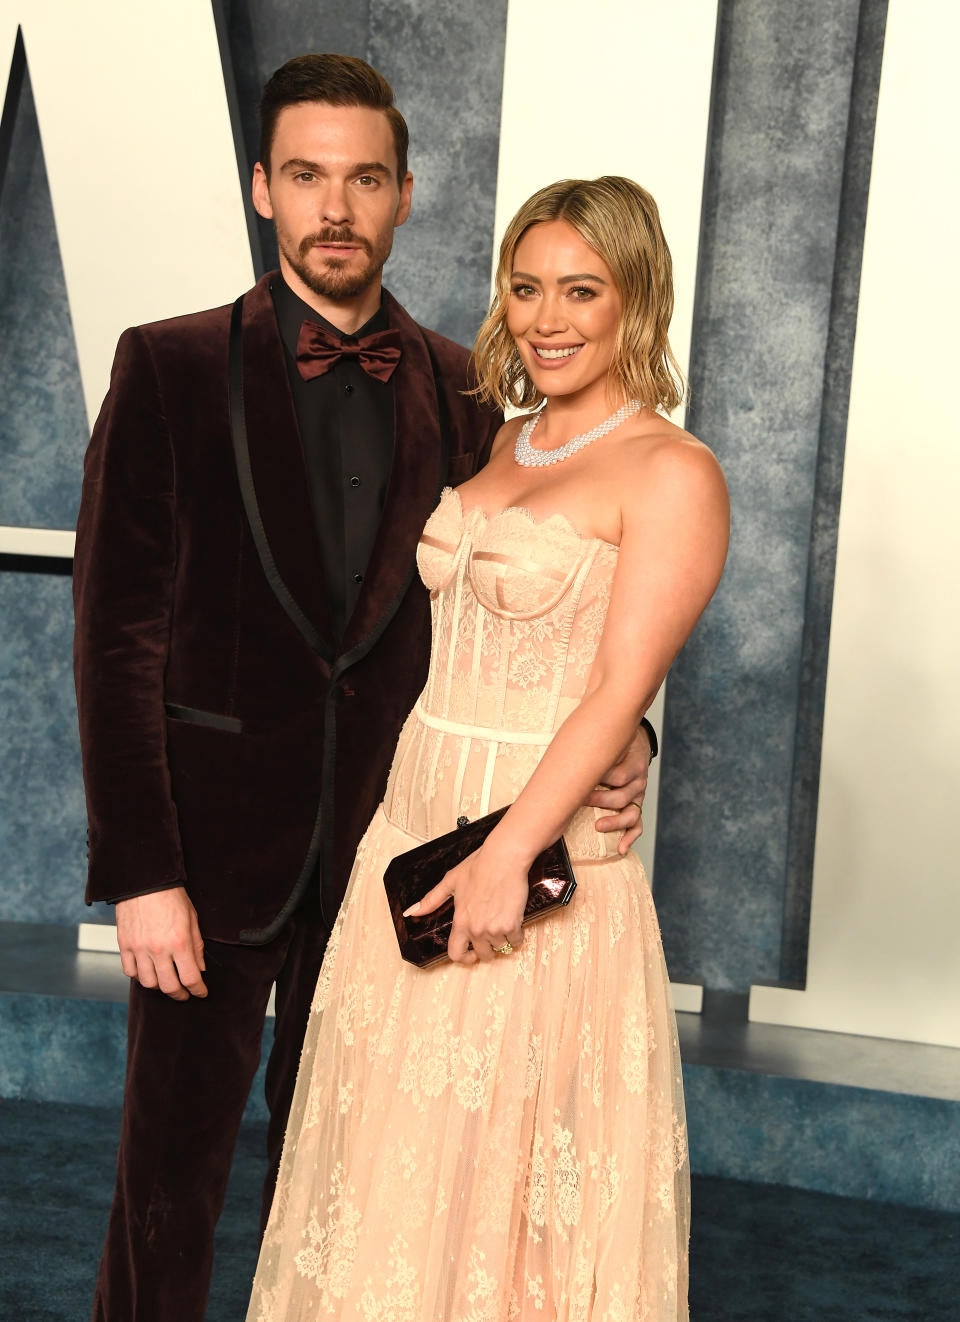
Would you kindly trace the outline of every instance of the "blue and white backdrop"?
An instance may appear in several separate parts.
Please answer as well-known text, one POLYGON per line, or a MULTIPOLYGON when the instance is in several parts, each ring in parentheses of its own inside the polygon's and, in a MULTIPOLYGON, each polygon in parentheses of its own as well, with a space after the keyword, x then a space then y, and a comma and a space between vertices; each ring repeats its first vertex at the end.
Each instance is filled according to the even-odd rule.
POLYGON ((468 344, 486 306, 494 248, 510 214, 533 189, 558 177, 616 172, 635 176, 658 197, 675 259, 678 299, 672 339, 693 383, 688 425, 720 456, 732 491, 734 536, 724 583, 666 684, 660 781, 651 787, 643 852, 652 868, 669 964, 676 983, 748 993, 753 1019, 960 1046, 960 890, 955 881, 960 791, 955 497, 960 460, 953 423, 951 334, 960 293, 953 221, 959 199, 952 136, 960 99, 952 58, 960 42, 960 12, 939 0, 592 0, 480 0, 472 6, 446 0, 168 0, 162 5, 116 0, 0 0, 0 68, 9 71, 0 140, 0 920, 73 924, 92 917, 83 907, 84 817, 70 667, 70 559, 83 447, 105 389, 116 337, 128 325, 229 301, 272 263, 272 237, 246 206, 259 85, 282 60, 307 49, 363 55, 388 76, 411 126, 416 207, 388 267, 388 284, 418 319, 468 344))

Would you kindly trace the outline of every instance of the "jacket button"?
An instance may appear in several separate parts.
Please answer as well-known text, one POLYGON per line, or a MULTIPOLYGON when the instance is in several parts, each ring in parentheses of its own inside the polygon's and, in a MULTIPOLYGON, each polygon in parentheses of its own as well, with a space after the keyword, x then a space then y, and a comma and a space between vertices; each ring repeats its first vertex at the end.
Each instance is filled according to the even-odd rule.
POLYGON ((354 574, 353 578, 355 583, 360 584, 362 583, 364 578, 363 574, 359 572, 354 574))
POLYGON ((356 488, 361 485, 361 480, 359 476, 354 475, 350 477, 349 482, 351 487, 356 488))

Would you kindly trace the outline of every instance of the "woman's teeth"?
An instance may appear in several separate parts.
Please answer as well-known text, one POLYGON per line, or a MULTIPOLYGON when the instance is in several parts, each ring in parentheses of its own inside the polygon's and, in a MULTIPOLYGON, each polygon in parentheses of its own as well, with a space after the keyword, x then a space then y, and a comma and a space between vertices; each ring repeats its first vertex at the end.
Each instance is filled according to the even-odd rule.
POLYGON ((582 346, 578 345, 566 348, 551 349, 535 347, 535 352, 537 356, 545 359, 557 359, 574 355, 582 346))

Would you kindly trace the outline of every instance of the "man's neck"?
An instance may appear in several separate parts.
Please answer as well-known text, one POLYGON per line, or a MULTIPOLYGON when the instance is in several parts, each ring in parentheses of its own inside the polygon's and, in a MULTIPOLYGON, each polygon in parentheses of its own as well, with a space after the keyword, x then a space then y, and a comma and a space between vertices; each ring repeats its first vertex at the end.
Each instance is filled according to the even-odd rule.
POLYGON ((299 298, 345 335, 352 335, 362 327, 375 315, 381 304, 382 294, 382 283, 379 272, 372 283, 358 295, 340 300, 336 300, 319 295, 301 280, 299 276, 285 263, 281 254, 281 273, 286 284, 299 298))

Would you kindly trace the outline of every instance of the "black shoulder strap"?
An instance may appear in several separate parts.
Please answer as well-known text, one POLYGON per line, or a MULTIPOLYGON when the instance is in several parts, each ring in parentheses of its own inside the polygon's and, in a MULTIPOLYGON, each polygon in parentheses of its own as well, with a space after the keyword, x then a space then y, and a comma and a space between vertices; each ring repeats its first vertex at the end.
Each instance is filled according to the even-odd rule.
POLYGON ((243 340, 242 321, 244 297, 242 294, 234 303, 231 316, 229 347, 229 410, 235 460, 241 495, 247 519, 262 567, 268 583, 284 610, 313 650, 326 656, 328 650, 320 633, 303 612, 279 574, 264 528, 253 481, 246 424, 243 388, 243 340))

